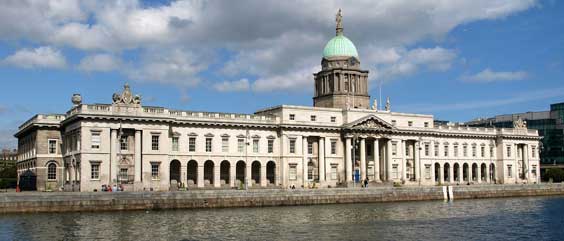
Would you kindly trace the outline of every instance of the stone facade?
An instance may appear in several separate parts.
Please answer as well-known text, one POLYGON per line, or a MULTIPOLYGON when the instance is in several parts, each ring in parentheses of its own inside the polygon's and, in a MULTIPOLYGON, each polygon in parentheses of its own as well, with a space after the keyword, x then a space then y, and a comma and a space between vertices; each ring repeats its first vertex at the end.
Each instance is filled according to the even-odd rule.
MULTIPOLYGON (((175 190, 179 185, 191 188, 233 188, 237 187, 264 188, 268 187, 297 188, 349 186, 355 181, 368 180, 375 183, 398 182, 407 185, 425 185, 475 183, 539 183, 539 136, 537 131, 520 126, 516 128, 483 128, 434 126, 433 115, 426 115, 392 112, 389 98, 384 110, 369 107, 368 72, 361 69, 356 52, 331 49, 328 53, 343 53, 351 56, 323 56, 322 70, 315 75, 314 107, 282 105, 257 111, 255 115, 183 111, 157 107, 142 106, 140 97, 133 94, 127 84, 122 92, 112 95, 112 104, 83 104, 80 95, 75 94, 72 98, 73 107, 64 115, 38 115, 23 124, 16 135, 20 144, 18 166, 19 174, 28 169, 38 173, 38 186, 44 189, 52 184, 58 187, 64 184, 65 190, 86 191, 100 190, 103 185, 123 185, 126 190, 175 190), (50 164, 56 165, 56 174, 49 175, 48 170, 50 164), (56 141, 56 150, 50 152, 50 141, 56 141)), ((349 49, 356 49, 349 42, 349 49)))

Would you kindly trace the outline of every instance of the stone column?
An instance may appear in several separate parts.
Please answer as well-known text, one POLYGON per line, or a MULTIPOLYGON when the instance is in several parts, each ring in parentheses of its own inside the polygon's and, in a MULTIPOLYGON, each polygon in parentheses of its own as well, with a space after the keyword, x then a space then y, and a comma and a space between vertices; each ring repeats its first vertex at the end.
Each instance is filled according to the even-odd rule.
POLYGON ((400 153, 401 161, 401 179, 402 181, 406 181, 406 158, 405 147, 407 143, 403 140, 400 141, 399 149, 398 153, 400 153))
MULTIPOLYGON (((137 183, 142 181, 142 169, 141 142, 141 131, 136 129, 135 134, 135 143, 134 152, 135 150, 134 159, 135 163, 134 168, 135 172, 134 179, 135 183, 137 183)), ((162 164, 166 165, 166 162, 162 164)))
POLYGON ((458 170, 459 176, 459 181, 457 182, 462 183, 464 181, 463 166, 464 163, 460 163, 459 166, 458 170))
POLYGON ((347 182, 351 182, 352 180, 352 173, 353 164, 352 166, 351 147, 351 139, 350 137, 346 137, 345 144, 345 148, 344 152, 345 156, 345 162, 346 174, 345 181, 347 182))
POLYGON ((361 180, 359 181, 363 182, 366 178, 366 142, 364 137, 361 137, 360 140, 360 176, 361 180))
MULTIPOLYGON (((440 165, 439 163, 439 167, 438 172, 437 170, 439 176, 438 179, 439 184, 443 184, 445 183, 444 172, 444 165, 440 165)), ((434 164, 433 166, 435 166, 434 164)))
POLYGON ((478 169, 476 175, 477 179, 477 183, 481 183, 481 164, 478 164, 477 168, 478 166, 478 169))
POLYGON ((375 138, 373 146, 374 166, 374 176, 375 182, 381 182, 380 175, 380 165, 379 140, 375 138))
POLYGON ((180 171, 181 175, 180 179, 181 178, 180 182, 183 183, 185 183, 187 186, 187 163, 185 162, 180 161, 181 165, 180 167, 181 169, 180 171))
POLYGON ((473 164, 471 163, 469 163, 468 176, 468 180, 469 182, 473 182, 473 164))
POLYGON ((485 181, 486 183, 490 183, 490 170, 489 172, 490 165, 488 164, 486 164, 486 168, 485 173, 486 171, 485 181))
POLYGON ((116 129, 112 129, 110 135, 110 183, 117 183, 117 176, 118 172, 117 167, 118 169, 117 161, 118 163, 117 156, 117 131, 116 129))
POLYGON ((197 174, 197 187, 201 188, 204 187, 204 164, 202 163, 198 163, 197 174))
POLYGON ((288 167, 285 156, 286 156, 286 147, 288 142, 288 138, 285 134, 281 134, 280 137, 281 139, 280 144, 280 148, 279 152, 280 160, 279 165, 276 166, 277 170, 278 168, 279 177, 277 177, 277 180, 281 180, 280 181, 283 187, 287 187, 288 186, 287 179, 287 169, 288 167))
POLYGON ((247 160, 246 164, 245 173, 246 171, 245 179, 247 187, 251 187, 252 173, 252 161, 247 160))
POLYGON ((392 181, 392 142, 389 138, 386 143, 386 154, 385 158, 386 162, 386 180, 388 181, 392 181))
MULTIPOLYGON (((420 163, 419 150, 421 143, 418 141, 417 140, 414 144, 414 153, 413 151, 414 157, 414 172, 415 180, 418 181, 420 180, 421 168, 420 163)), ((431 175, 435 174, 432 171, 431 175)))
POLYGON ((319 180, 322 185, 325 182, 326 178, 326 170, 325 165, 326 167, 325 158, 325 139, 324 137, 320 137, 319 140, 318 152, 319 164, 319 180))
POLYGON ((450 163, 449 166, 449 183, 451 183, 451 184, 455 182, 454 175, 454 167, 453 163, 450 163))
POLYGON ((213 186, 216 188, 221 187, 221 181, 220 177, 221 171, 221 164, 217 165, 214 162, 214 168, 213 173, 214 171, 213 182, 213 186))
POLYGON ((529 181, 531 168, 529 164, 529 145, 523 145, 523 161, 526 169, 525 175, 525 179, 527 180, 527 184, 529 181))
POLYGON ((266 173, 267 175, 266 168, 266 163, 264 166, 261 162, 261 167, 260 180, 260 184, 262 187, 266 187, 267 186, 267 182, 266 173))
POLYGON ((308 143, 307 138, 307 136, 303 136, 302 139, 302 151, 303 159, 302 172, 303 170, 302 177, 303 187, 305 188, 307 187, 307 183, 308 175, 307 177, 308 172, 307 147, 308 143))
POLYGON ((230 163, 230 168, 229 185, 231 187, 235 187, 236 175, 236 162, 235 165, 232 165, 231 161, 230 163))

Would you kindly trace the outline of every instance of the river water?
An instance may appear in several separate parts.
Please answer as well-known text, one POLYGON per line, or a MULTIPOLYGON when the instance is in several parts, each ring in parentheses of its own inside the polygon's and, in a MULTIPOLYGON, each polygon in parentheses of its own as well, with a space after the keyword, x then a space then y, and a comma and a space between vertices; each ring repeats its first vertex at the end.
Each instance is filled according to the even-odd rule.
POLYGON ((203 240, 387 240, 564 240, 564 196, 557 197, 540 197, 472 200, 413 202, 325 205, 285 207, 208 209, 193 210, 133 211, 88 213, 18 214, 0 216, 0 240, 203 240))

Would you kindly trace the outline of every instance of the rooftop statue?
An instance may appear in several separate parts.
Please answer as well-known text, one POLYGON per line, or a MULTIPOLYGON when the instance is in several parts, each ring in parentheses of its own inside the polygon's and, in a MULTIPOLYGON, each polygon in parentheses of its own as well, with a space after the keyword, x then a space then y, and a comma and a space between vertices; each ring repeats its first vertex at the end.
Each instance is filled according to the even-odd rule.
POLYGON ((343 31, 342 18, 341 9, 339 9, 337 14, 336 15, 336 35, 341 35, 343 31))
POLYGON ((390 111, 391 109, 390 98, 388 97, 387 96, 385 108, 386 111, 390 111))
POLYGON ((114 104, 137 105, 141 105, 141 96, 137 95, 134 96, 131 92, 129 85, 126 83, 123 90, 121 94, 117 93, 114 93, 112 97, 113 103, 114 104))
POLYGON ((513 128, 518 129, 525 129, 527 128, 526 123, 526 121, 523 121, 520 116, 516 121, 513 121, 513 128))

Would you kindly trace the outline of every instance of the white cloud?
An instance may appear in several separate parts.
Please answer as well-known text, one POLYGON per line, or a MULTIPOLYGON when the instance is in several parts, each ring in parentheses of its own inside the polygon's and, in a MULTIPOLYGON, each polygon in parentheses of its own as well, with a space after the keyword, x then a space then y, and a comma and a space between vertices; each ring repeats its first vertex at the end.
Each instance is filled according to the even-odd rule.
POLYGON ((58 50, 48 46, 44 46, 33 49, 21 49, 14 53, 14 54, 7 57, 2 61, 5 64, 23 68, 51 68, 58 69, 65 68, 67 64, 65 58, 62 53, 58 50))
POLYGON ((187 50, 177 49, 172 50, 165 50, 152 52, 144 56, 138 65, 128 67, 126 71, 129 78, 141 81, 151 81, 166 84, 173 84, 179 86, 194 86, 200 82, 199 73, 207 68, 209 63, 206 58, 199 56, 195 53, 187 50))
POLYGON ((246 91, 250 89, 250 85, 248 79, 239 79, 241 80, 233 81, 226 81, 219 83, 214 84, 213 87, 216 90, 222 92, 229 92, 246 91))
POLYGON ((109 54, 96 54, 94 55, 86 56, 79 62, 78 69, 83 71, 90 72, 94 71, 105 72, 112 71, 120 68, 122 64, 121 60, 109 54))
POLYGON ((482 71, 478 73, 471 75, 466 75, 461 77, 462 80, 468 82, 484 83, 501 81, 505 81, 522 80, 528 78, 528 73, 524 71, 512 71, 514 72, 509 71, 505 72, 503 71, 497 72, 487 68, 482 71))
POLYGON ((219 49, 231 51, 235 57, 227 62, 213 55, 205 56, 198 55, 197 58, 213 58, 225 66, 219 74, 241 77, 255 76, 260 80, 254 84, 257 90, 278 90, 270 87, 269 80, 298 77, 281 81, 291 89, 298 90, 313 81, 311 74, 304 81, 305 72, 319 65, 323 46, 334 35, 334 14, 338 8, 343 7, 345 33, 357 46, 362 64, 374 74, 372 78, 393 78, 422 70, 443 71, 449 68, 452 62, 450 50, 438 47, 434 49, 405 49, 420 41, 440 39, 453 28, 472 21, 503 18, 530 8, 538 3, 534 0, 481 0, 453 1, 431 0, 417 1, 403 0, 359 1, 352 3, 344 0, 290 1, 258 1, 250 0, 232 1, 180 0, 158 5, 145 4, 137 0, 109 1, 49 0, 10 0, 0 6, 0 40, 27 40, 38 44, 115 53, 120 53, 127 50, 135 50, 145 57, 131 60, 131 65, 140 69, 124 69, 128 77, 142 81, 154 81, 167 84, 177 84, 186 82, 191 85, 199 82, 198 75, 208 69, 200 65, 199 60, 179 56, 175 49, 190 53, 206 50, 210 53, 219 49), (382 53, 370 53, 376 49, 381 49, 382 53), (156 49, 165 51, 155 55, 156 49))

